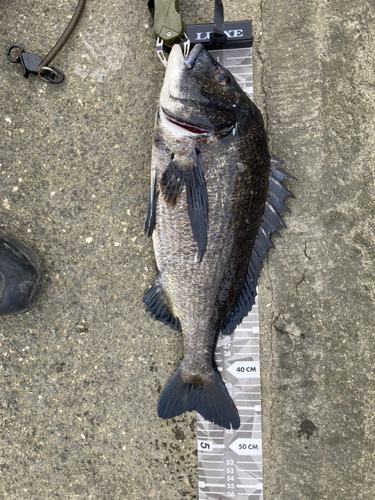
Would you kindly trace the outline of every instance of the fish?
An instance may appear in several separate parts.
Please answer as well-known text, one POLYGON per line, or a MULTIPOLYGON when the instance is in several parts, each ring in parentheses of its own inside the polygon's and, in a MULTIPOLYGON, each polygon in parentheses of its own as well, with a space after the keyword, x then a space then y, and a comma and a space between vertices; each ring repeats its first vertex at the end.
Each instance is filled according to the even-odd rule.
POLYGON ((240 425, 239 413, 221 377, 214 360, 215 347, 220 334, 231 335, 253 306, 257 292, 257 280, 270 247, 275 248, 270 237, 281 226, 286 226, 279 214, 290 210, 283 200, 293 194, 283 185, 283 179, 295 177, 280 169, 281 160, 270 156, 262 114, 228 70, 215 61, 202 44, 196 44, 186 59, 177 43, 171 51, 156 113, 151 160, 151 187, 144 230, 152 238, 158 275, 143 300, 150 315, 184 334, 184 358, 159 398, 158 415, 165 420, 195 409, 207 420, 224 428, 238 429, 240 425))

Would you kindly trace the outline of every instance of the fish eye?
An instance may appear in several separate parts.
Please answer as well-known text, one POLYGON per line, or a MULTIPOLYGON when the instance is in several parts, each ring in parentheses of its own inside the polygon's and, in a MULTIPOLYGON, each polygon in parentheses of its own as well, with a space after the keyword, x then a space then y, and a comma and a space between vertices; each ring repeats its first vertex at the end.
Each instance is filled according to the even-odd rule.
POLYGON ((217 83, 224 86, 225 85, 227 85, 230 81, 229 75, 224 71, 222 70, 220 70, 215 73, 214 77, 217 83))

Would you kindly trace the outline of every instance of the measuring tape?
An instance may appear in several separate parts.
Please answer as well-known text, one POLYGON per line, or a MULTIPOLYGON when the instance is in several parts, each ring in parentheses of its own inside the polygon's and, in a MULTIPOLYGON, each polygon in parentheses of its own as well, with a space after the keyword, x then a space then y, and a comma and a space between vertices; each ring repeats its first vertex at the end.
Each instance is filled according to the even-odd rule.
MULTIPOLYGON (((204 500, 232 499, 263 500, 261 413, 260 367, 258 300, 252 310, 231 336, 220 336, 216 348, 215 359, 218 369, 239 412, 241 423, 239 430, 225 429, 204 420, 202 416, 197 413, 198 477, 199 499, 204 500)), ((252 47, 250 47, 209 51, 212 57, 233 73, 241 88, 253 99, 252 47)))

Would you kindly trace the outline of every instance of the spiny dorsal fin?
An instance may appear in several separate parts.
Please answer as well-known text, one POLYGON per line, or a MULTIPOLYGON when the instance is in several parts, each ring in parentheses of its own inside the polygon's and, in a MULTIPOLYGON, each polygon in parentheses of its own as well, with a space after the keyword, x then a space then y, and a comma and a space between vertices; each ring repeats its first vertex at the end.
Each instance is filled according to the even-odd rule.
POLYGON ((285 211, 290 211, 288 207, 283 203, 287 196, 293 196, 291 192, 282 185, 283 178, 296 178, 277 168, 283 162, 275 158, 271 158, 271 166, 269 180, 269 187, 265 209, 257 237, 254 243, 251 258, 248 269, 248 274, 240 297, 231 314, 224 320, 221 330, 223 335, 231 335, 235 329, 249 312, 254 304, 257 293, 257 281, 263 266, 262 262, 268 255, 268 250, 270 247, 275 248, 270 238, 273 232, 279 235, 277 228, 285 225, 279 214, 285 211))
POLYGON ((193 151, 193 162, 192 167, 185 169, 180 167, 178 163, 172 160, 163 175, 161 181, 161 191, 166 202, 175 206, 184 186, 186 190, 188 213, 194 238, 198 245, 198 259, 201 261, 206 250, 207 243, 208 221, 208 200, 205 179, 199 160, 199 152, 193 151))
POLYGON ((270 175, 274 177, 276 179, 281 182, 285 178, 290 178, 295 180, 299 180, 297 178, 290 174, 284 171, 279 169, 278 167, 284 163, 284 161, 274 157, 271 157, 270 160, 271 166, 270 175))
POLYGON ((151 316, 167 325, 171 326, 173 330, 181 331, 181 325, 179 319, 173 315, 170 311, 166 301, 165 296, 161 287, 158 280, 156 279, 153 285, 150 289, 145 295, 142 300, 146 304, 147 308, 146 311, 151 312, 151 316))
POLYGON ((148 203, 146 219, 144 225, 144 231, 147 231, 148 237, 151 237, 156 221, 156 212, 157 190, 157 174, 156 170, 153 170, 151 184, 151 188, 150 195, 148 203))

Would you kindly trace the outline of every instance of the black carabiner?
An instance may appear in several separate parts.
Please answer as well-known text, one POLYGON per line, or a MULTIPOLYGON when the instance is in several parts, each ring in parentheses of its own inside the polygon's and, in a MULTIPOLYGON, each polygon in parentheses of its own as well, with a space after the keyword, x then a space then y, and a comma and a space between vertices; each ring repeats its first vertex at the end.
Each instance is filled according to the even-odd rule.
POLYGON ((62 71, 55 68, 50 67, 46 66, 41 66, 42 58, 36 54, 26 52, 22 46, 14 44, 9 46, 7 50, 7 56, 9 61, 13 63, 21 64, 23 68, 23 75, 26 79, 31 74, 39 75, 44 81, 55 84, 61 83, 64 79, 64 75, 62 71), (21 51, 17 59, 14 59, 11 54, 14 49, 18 49, 21 51))
POLYGON ((78 3, 72 18, 62 35, 55 45, 43 59, 36 54, 27 53, 21 46, 14 44, 7 48, 7 56, 10 62, 21 64, 23 67, 23 77, 28 78, 29 74, 35 74, 48 83, 59 84, 64 80, 64 75, 62 71, 49 65, 52 60, 61 49, 71 34, 78 22, 81 16, 86 0, 78 0, 78 3), (11 51, 17 48, 21 50, 19 57, 15 60, 11 55, 11 51))
POLYGON ((23 68, 23 76, 28 79, 29 73, 38 75, 38 69, 39 65, 43 60, 37 54, 27 53, 20 45, 14 44, 7 48, 7 56, 9 60, 13 63, 21 64, 23 68), (21 51, 17 59, 15 59, 11 56, 11 52, 16 48, 21 50, 21 51))
POLYGON ((11 56, 11 51, 15 49, 16 48, 20 49, 21 53, 24 52, 24 48, 16 44, 12 44, 14 45, 9 46, 7 50, 7 57, 11 63, 17 63, 21 64, 20 55, 17 59, 13 59, 11 56))

